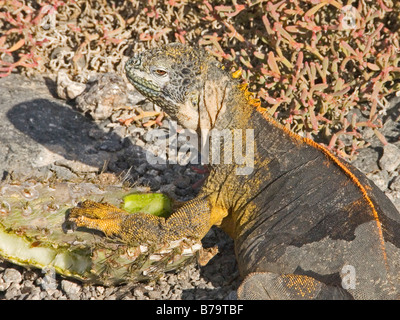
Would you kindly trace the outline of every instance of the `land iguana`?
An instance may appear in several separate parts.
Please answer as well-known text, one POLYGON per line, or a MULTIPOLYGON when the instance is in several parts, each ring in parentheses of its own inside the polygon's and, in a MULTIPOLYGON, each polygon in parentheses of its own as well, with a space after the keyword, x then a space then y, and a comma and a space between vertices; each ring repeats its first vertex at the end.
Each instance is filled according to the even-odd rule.
POLYGON ((173 241, 183 237, 202 239, 213 225, 218 225, 234 239, 238 267, 243 281, 237 292, 240 299, 395 299, 400 297, 400 215, 392 203, 378 188, 353 166, 340 160, 320 144, 291 132, 268 115, 246 85, 242 83, 205 50, 180 44, 169 44, 133 56, 126 64, 126 75, 139 92, 158 105, 174 120, 184 127, 195 131, 217 129, 241 130, 254 129, 254 169, 247 174, 238 174, 237 169, 244 168, 245 164, 230 163, 210 164, 210 175, 196 198, 187 202, 167 219, 145 214, 130 215, 117 208, 88 201, 71 210, 68 220, 77 225, 100 230, 109 236, 116 236, 128 242, 155 241, 173 241))

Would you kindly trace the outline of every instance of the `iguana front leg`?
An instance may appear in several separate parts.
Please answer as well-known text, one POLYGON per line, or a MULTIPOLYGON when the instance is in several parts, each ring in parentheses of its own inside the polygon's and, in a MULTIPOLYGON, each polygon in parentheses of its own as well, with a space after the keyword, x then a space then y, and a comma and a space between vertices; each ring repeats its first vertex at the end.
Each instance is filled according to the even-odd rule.
POLYGON ((200 239, 205 235, 212 226, 211 213, 211 207, 207 198, 197 198, 187 202, 175 212, 167 219, 144 213, 136 213, 132 214, 112 205, 105 203, 98 203, 91 201, 86 201, 82 203, 80 207, 76 207, 70 210, 67 220, 75 223, 77 227, 85 227, 102 231, 107 236, 120 238, 123 242, 130 243, 138 243, 153 242, 158 243, 178 240, 183 238, 200 239))

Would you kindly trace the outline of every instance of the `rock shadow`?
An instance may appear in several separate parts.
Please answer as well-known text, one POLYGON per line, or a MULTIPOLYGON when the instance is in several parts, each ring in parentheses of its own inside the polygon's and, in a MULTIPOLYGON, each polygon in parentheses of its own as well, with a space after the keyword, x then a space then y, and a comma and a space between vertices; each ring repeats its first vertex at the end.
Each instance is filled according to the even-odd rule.
POLYGON ((16 105, 6 113, 10 122, 20 131, 53 153, 57 154, 68 160, 76 160, 91 166, 101 166, 99 159, 96 155, 102 148, 105 140, 109 144, 115 146, 115 149, 122 148, 121 141, 121 137, 114 133, 103 133, 101 140, 95 139, 90 137, 90 133, 97 132, 102 130, 95 122, 76 111, 64 105, 45 99, 37 99, 21 103, 16 105))

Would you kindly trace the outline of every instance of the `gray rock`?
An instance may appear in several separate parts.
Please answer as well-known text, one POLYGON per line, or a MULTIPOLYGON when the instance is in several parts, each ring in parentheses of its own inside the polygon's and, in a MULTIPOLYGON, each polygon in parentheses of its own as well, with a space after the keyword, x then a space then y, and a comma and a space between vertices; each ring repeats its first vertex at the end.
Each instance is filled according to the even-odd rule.
POLYGON ((94 119, 99 120, 105 119, 111 116, 114 110, 124 106, 127 102, 127 86, 123 78, 113 73, 107 73, 103 74, 99 74, 98 78, 91 83, 88 83, 86 90, 76 98, 77 106, 82 112, 90 114, 94 119))
POLYGON ((174 180, 173 184, 177 187, 182 189, 187 188, 189 187, 191 182, 190 177, 186 176, 179 176, 174 180))
MULTIPOLYGON (((27 79, 19 74, 0 79, 0 130, 1 134, 0 155, 0 178, 12 172, 15 177, 33 176, 46 178, 49 170, 40 170, 58 162, 81 163, 86 167, 97 171, 102 169, 104 163, 110 156, 105 157, 99 153, 94 153, 96 141, 87 133, 100 127, 64 101, 54 98, 44 80, 40 78, 27 79)), ((117 135, 110 135, 111 139, 118 144, 120 139, 117 135)))
POLYGON ((17 300, 21 294, 20 285, 13 282, 7 290, 4 297, 5 297, 6 300, 17 300))
POLYGON ((149 298, 155 300, 161 299, 162 298, 161 293, 160 291, 152 290, 153 291, 149 291, 148 294, 149 298))
POLYGON ((236 291, 232 291, 223 299, 226 300, 236 300, 238 299, 237 294, 237 292, 236 291))
POLYGON ((29 300, 41 300, 40 292, 41 294, 41 292, 39 288, 36 287, 32 289, 30 293, 27 297, 26 299, 29 300))
POLYGON ((400 192, 400 176, 396 176, 392 181, 389 186, 391 190, 400 192))
POLYGON ((18 270, 11 268, 5 270, 3 276, 3 280, 7 283, 15 283, 19 284, 22 280, 22 276, 20 272, 18 270))
POLYGON ((0 280, 0 292, 4 292, 5 291, 9 288, 10 284, 10 283, 5 282, 1 277, 0 280))
POLYGON ((379 165, 382 170, 387 170, 385 171, 391 172, 395 171, 400 164, 400 149, 396 146, 393 144, 389 143, 383 147, 383 154, 381 158, 379 160, 379 165))
POLYGON ((388 173, 385 169, 381 171, 371 173, 367 173, 366 176, 370 179, 383 191, 384 191, 387 189, 388 185, 389 174, 388 173))
POLYGON ((134 296, 140 299, 143 299, 144 295, 144 292, 142 288, 140 287, 138 287, 134 289, 134 296))
POLYGON ((77 298, 81 290, 81 286, 78 284, 74 282, 66 280, 62 280, 61 283, 61 288, 67 295, 68 296, 75 299, 76 298, 77 298))

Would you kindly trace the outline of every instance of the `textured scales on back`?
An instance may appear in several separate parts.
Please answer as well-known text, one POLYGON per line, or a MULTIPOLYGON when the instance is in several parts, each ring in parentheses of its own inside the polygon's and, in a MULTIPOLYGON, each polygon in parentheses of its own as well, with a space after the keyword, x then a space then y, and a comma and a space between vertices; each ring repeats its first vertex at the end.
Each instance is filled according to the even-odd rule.
MULTIPOLYGON (((201 239, 213 225, 220 225, 234 240, 239 270, 244 280, 238 291, 238 298, 247 299, 396 299, 400 297, 400 239, 398 235, 400 216, 397 210, 382 192, 360 172, 347 163, 343 163, 324 148, 309 139, 304 139, 282 127, 263 113, 258 100, 211 56, 201 49, 178 44, 171 44, 134 55, 126 64, 127 77, 139 91, 166 111, 170 117, 184 127, 197 131, 216 129, 230 131, 252 129, 254 133, 254 156, 251 163, 222 163, 210 165, 210 174, 197 198, 185 204, 167 219, 156 217, 149 218, 139 214, 134 217, 119 212, 109 226, 94 219, 89 227, 100 229, 107 235, 118 236, 126 241, 145 241, 152 238, 160 242, 186 238, 201 239)), ((77 208, 72 210, 69 219, 81 226, 88 226, 83 222, 88 214, 77 208)))

